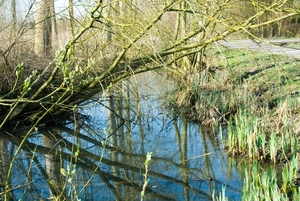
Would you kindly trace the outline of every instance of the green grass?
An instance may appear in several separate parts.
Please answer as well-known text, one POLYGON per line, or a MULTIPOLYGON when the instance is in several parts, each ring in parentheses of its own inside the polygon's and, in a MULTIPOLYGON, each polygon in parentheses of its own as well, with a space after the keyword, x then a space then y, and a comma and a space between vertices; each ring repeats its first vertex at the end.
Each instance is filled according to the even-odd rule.
MULTIPOLYGON (((266 53, 246 51, 236 50, 225 50, 221 52, 227 58, 217 65, 219 71, 214 78, 218 80, 218 74, 226 74, 227 76, 225 82, 234 84, 235 86, 238 84, 244 84, 249 92, 256 92, 264 96, 270 100, 273 100, 277 98, 281 98, 288 94, 299 92, 300 87, 300 60, 280 55, 273 55, 266 53), (280 93, 272 93, 274 92, 278 92, 280 89, 280 93)), ((221 56, 220 52, 216 52, 213 54, 221 56)))
POLYGON ((287 44, 286 48, 287 47, 300 49, 300 43, 298 42, 294 42, 296 43, 291 43, 287 44))
POLYGON ((299 96, 300 88, 300 61, 293 58, 280 55, 272 55, 267 53, 263 53, 240 50, 232 50, 226 49, 221 51, 217 51, 213 54, 225 58, 219 62, 215 63, 217 69, 212 76, 213 83, 210 81, 205 84, 216 83, 226 89, 222 96, 226 97, 223 101, 215 102, 214 106, 218 108, 222 115, 227 114, 229 120, 227 124, 228 130, 228 136, 226 145, 229 152, 234 155, 241 154, 255 160, 271 161, 275 163, 279 161, 285 161, 296 152, 298 148, 299 126, 300 121, 297 114, 300 110, 299 96))
MULTIPOLYGON (((199 75, 186 76, 193 79, 184 80, 181 86, 187 86, 181 88, 177 94, 172 94, 172 102, 180 108, 184 108, 184 113, 193 120, 201 122, 206 125, 215 125, 215 121, 227 123, 230 117, 245 109, 249 111, 252 115, 270 120, 265 122, 265 126, 268 133, 271 133, 272 129, 281 127, 283 115, 289 116, 286 118, 290 120, 292 116, 300 111, 299 97, 300 89, 300 60, 282 55, 273 55, 265 53, 242 50, 220 49, 212 48, 208 50, 206 62, 208 67, 199 71, 199 75), (188 111, 187 107, 192 109, 188 111)), ((296 119, 297 122, 294 126, 300 125, 300 120, 296 119)), ((280 132, 276 129, 276 133, 280 132)))

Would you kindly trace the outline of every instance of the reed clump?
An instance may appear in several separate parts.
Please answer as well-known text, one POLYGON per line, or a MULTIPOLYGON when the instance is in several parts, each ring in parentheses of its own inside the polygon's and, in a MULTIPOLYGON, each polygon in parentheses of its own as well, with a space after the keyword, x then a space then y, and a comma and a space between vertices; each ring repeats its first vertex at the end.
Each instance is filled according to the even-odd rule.
POLYGON ((261 170, 258 163, 253 163, 250 168, 246 168, 244 172, 245 177, 244 182, 242 193, 243 200, 270 200, 274 201, 289 200, 299 200, 300 193, 300 188, 297 183, 299 179, 298 171, 299 165, 299 159, 297 155, 292 157, 291 161, 289 163, 282 165, 282 167, 277 168, 277 172, 275 168, 268 168, 265 170, 261 170))
POLYGON ((280 133, 277 133, 276 130, 268 131, 265 125, 268 123, 268 119, 258 117, 254 115, 247 111, 243 110, 238 112, 234 117, 234 120, 230 118, 227 128, 227 134, 226 138, 225 147, 231 155, 243 155, 253 160, 267 161, 275 164, 279 162, 284 162, 289 160, 291 156, 295 155, 298 151, 299 147, 298 142, 298 138, 296 133, 283 128, 290 128, 291 126, 285 120, 280 133))

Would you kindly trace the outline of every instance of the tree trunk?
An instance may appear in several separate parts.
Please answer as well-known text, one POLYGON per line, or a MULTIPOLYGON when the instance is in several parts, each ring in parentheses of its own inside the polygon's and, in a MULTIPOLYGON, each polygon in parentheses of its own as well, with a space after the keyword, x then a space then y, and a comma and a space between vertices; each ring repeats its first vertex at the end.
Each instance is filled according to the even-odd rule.
MULTIPOLYGON (((51 6, 50 11, 51 22, 52 30, 51 28, 52 32, 53 33, 51 33, 53 41, 57 41, 58 40, 58 36, 57 23, 55 15, 56 14, 55 11, 55 7, 54 0, 51 0, 50 3, 51 3, 50 8, 51 6)), ((55 44, 51 44, 51 47, 55 46, 53 45, 55 44)))
POLYGON ((39 56, 50 56, 50 55, 52 48, 52 20, 51 20, 53 16, 52 15, 54 12, 54 5, 53 0, 49 1, 43 0, 36 0, 36 4, 35 23, 35 53, 39 56))
POLYGON ((12 22, 12 33, 14 37, 15 34, 17 21, 16 8, 16 2, 15 0, 11 0, 11 6, 12 22))
POLYGON ((70 20, 70 24, 72 38, 75 34, 74 26, 75 22, 74 13, 74 9, 73 0, 69 0, 68 5, 69 3, 68 8, 68 9, 70 20))

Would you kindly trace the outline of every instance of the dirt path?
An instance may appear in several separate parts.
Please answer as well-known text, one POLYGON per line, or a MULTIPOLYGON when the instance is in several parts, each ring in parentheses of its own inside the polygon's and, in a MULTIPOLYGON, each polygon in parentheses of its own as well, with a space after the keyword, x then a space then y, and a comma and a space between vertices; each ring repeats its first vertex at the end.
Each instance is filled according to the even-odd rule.
POLYGON ((298 48, 283 47, 291 43, 300 43, 300 39, 296 38, 292 38, 290 39, 269 39, 265 40, 262 42, 257 42, 250 40, 242 40, 222 41, 218 41, 218 44, 229 48, 244 49, 251 49, 249 50, 268 52, 275 54, 279 54, 288 55, 292 56, 296 58, 300 58, 300 45, 298 50, 298 48))

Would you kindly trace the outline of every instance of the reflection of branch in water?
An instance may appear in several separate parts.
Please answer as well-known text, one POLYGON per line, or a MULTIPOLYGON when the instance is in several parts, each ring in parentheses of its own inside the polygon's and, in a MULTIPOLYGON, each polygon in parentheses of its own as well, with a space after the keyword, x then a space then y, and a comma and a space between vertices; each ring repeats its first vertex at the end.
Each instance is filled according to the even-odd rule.
MULTIPOLYGON (((105 104, 105 102, 105 101, 109 101, 110 98, 107 99, 109 100, 102 100, 104 103, 100 101, 93 101, 96 102, 103 107, 109 111, 114 116, 118 119, 119 122, 115 131, 111 133, 115 135, 117 130, 122 129, 120 130, 124 129, 121 127, 125 126, 127 130, 130 130, 131 128, 131 124, 133 121, 134 120, 130 118, 130 111, 133 111, 134 113, 136 112, 129 107, 131 106, 126 107, 128 115, 126 116, 129 118, 123 118, 123 117, 122 113, 118 112, 118 107, 117 110, 113 109, 108 105, 105 104)), ((122 102, 122 98, 120 97, 116 97, 118 102, 122 102)), ((126 98, 125 99, 127 102, 126 98)), ((123 109, 122 107, 121 109, 123 109)), ((136 116, 135 114, 134 116, 136 116)), ((85 126, 87 126, 86 124, 85 126)))
MULTIPOLYGON (((209 197, 211 195, 209 195, 203 191, 196 189, 191 188, 187 183, 181 181, 169 176, 159 173, 153 171, 149 171, 148 174, 152 176, 156 176, 156 177, 164 179, 174 183, 176 183, 189 188, 192 189, 190 190, 199 194, 202 194, 209 197)), ((102 163, 105 164, 112 166, 117 166, 124 169, 133 171, 139 173, 142 171, 143 173, 145 169, 136 167, 126 164, 115 161, 107 160, 109 159, 102 158, 102 163)), ((73 145, 68 141, 64 139, 59 135, 56 135, 56 140, 57 140, 68 149, 71 150, 71 149, 73 145)), ((88 157, 96 160, 100 157, 99 156, 91 153, 84 150, 80 150, 81 156, 88 157)), ((47 135, 47 132, 43 134, 47 135)), ((143 155, 143 161, 144 159, 145 155, 144 157, 143 155)))
MULTIPOLYGON (((110 166, 117 166, 121 168, 124 168, 132 170, 136 172, 140 172, 145 170, 144 169, 133 166, 127 164, 121 163, 117 161, 112 161, 108 159, 104 158, 103 157, 101 162, 110 166)), ((62 137, 58 135, 53 134, 49 135, 49 133, 42 133, 45 135, 49 137, 51 137, 51 135, 55 135, 56 140, 58 140, 57 143, 71 151, 72 146, 77 146, 66 140, 62 137)), ((89 158, 97 160, 99 157, 98 155, 91 153, 83 149, 80 149, 80 156, 89 158)), ((182 183, 182 182, 166 175, 150 171, 149 170, 149 174, 152 174, 159 177, 167 179, 174 182, 182 183)))
MULTIPOLYGON (((98 176, 104 177, 102 182, 107 182, 108 189, 109 187, 113 193, 115 188, 109 185, 108 186, 109 181, 119 182, 130 188, 131 187, 140 188, 140 186, 134 182, 126 181, 126 179, 123 179, 110 174, 111 173, 100 171, 96 165, 95 166, 95 161, 99 161, 99 155, 94 154, 87 151, 83 149, 80 149, 80 153, 78 157, 78 162, 80 162, 80 167, 87 168, 91 171, 97 174, 104 173, 98 176)), ((190 186, 181 181, 169 176, 159 173, 150 170, 149 175, 154 176, 158 178, 164 179, 168 181, 190 189, 190 191, 208 198, 211 196, 203 191, 196 189, 194 189, 190 186)), ((68 153, 72 152, 72 151, 76 145, 63 138, 60 134, 54 134, 58 132, 62 132, 62 130, 55 127, 50 128, 57 132, 53 133, 44 131, 44 135, 53 139, 63 148, 65 147, 69 150, 68 153)), ((102 164, 106 164, 112 166, 117 166, 124 169, 126 171, 130 170, 132 172, 139 173, 143 171, 143 169, 122 163, 115 161, 111 161, 107 159, 103 158, 102 164)), ((33 149, 35 148, 38 153, 50 153, 54 150, 47 149, 44 147, 27 142, 26 145, 33 149)), ((177 164, 170 160, 163 158, 157 158, 153 157, 153 159, 158 160, 172 164, 177 167, 185 168, 183 165, 177 164)), ((66 153, 62 152, 62 157, 67 160, 70 161, 74 160, 74 156, 66 153)), ((132 154, 126 153, 129 158, 138 157, 144 160, 144 156, 137 154, 132 154)), ((68 131, 71 135, 75 133, 70 131, 72 130, 64 129, 64 131, 68 131)), ((81 138, 80 133, 76 137, 81 138)), ((133 189, 139 193, 140 190, 133 189)), ((152 191, 148 189, 147 193, 152 191)), ((98 142, 101 147, 102 144, 98 142)), ((155 195, 156 197, 160 195, 158 192, 159 195, 155 195)), ((90 138, 86 139, 94 140, 90 138)), ((117 193, 115 196, 118 197, 117 193)), ((125 152, 121 152, 122 154, 125 152)))
MULTIPOLYGON (((217 185, 222 186, 223 182, 221 182, 215 179, 214 172, 213 167, 212 169, 212 164, 209 157, 210 157, 211 152, 207 152, 209 151, 207 145, 208 143, 215 144, 211 141, 214 140, 211 138, 207 139, 206 137, 207 133, 201 131, 200 129, 199 132, 202 138, 202 143, 204 151, 202 152, 205 153, 198 156, 197 156, 189 158, 186 157, 186 149, 185 145, 187 140, 186 137, 187 129, 185 120, 180 122, 182 125, 182 129, 181 134, 179 130, 177 119, 175 118, 173 122, 173 125, 177 142, 178 149, 180 160, 180 164, 184 166, 178 166, 178 168, 180 168, 183 179, 185 175, 186 174, 193 175, 193 177, 198 179, 193 179, 189 178, 188 181, 199 182, 206 182, 210 190, 214 189, 217 190, 217 185), (203 169, 199 167, 198 169, 186 167, 184 171, 183 169, 184 167, 189 164, 187 162, 189 161, 200 157, 204 157, 204 161, 206 169, 203 169), (197 173, 201 173, 200 177, 197 173)), ((228 189, 230 189, 237 192, 240 192, 240 190, 236 189, 228 184, 228 189)))
MULTIPOLYGON (((193 176, 198 179, 194 180, 193 181, 190 177, 189 180, 191 181, 206 182, 210 180, 210 179, 210 176, 203 172, 202 168, 198 167, 197 168, 189 167, 184 166, 184 164, 177 163, 173 161, 173 158, 158 157, 152 156, 152 159, 153 163, 159 163, 161 162, 167 165, 168 167, 173 166, 176 168, 181 169, 189 174, 193 175, 193 176), (202 178, 199 177, 199 174, 202 175, 202 178)), ((122 161, 120 162, 125 162, 130 163, 128 164, 133 164, 132 159, 137 157, 140 161, 144 161, 145 156, 141 154, 135 154, 126 152, 123 150, 118 150, 117 148, 106 145, 106 147, 105 148, 119 153, 122 156, 127 156, 127 157, 126 161, 122 161)), ((88 136, 78 133, 77 137, 100 147, 104 147, 102 143, 88 136)), ((68 133, 72 136, 74 132, 73 130, 65 127, 56 127, 58 126, 49 128, 49 130, 53 130, 53 133, 64 132, 68 133)), ((134 172, 130 172, 129 178, 133 179, 131 180, 136 180, 135 177, 134 172)), ((124 177, 129 174, 128 173, 128 168, 127 170, 125 166, 124 169, 124 177)), ((194 157, 192 158, 185 159, 188 161, 196 158, 194 157)), ((58 136, 57 140, 58 140, 62 137, 58 136)), ((220 183, 222 183, 214 180, 211 180, 216 182, 220 183)), ((44 131, 45 134, 48 131, 44 131)), ((175 129, 176 131, 176 127, 174 127, 175 129)))
MULTIPOLYGON (((125 125, 125 121, 123 115, 123 103, 122 92, 122 88, 121 89, 117 89, 116 94, 116 110, 117 118, 116 116, 117 122, 117 127, 119 143, 119 147, 121 150, 125 149, 125 128, 123 128, 127 125, 125 125)), ((122 83, 121 82, 121 87, 122 87, 122 83)))
MULTIPOLYGON (((29 142, 25 142, 24 147, 23 145, 22 149, 28 152, 30 152, 32 148, 33 149, 37 152, 39 153, 46 154, 50 154, 56 151, 51 148, 49 148, 34 144, 29 142)), ((42 174, 48 183, 49 186, 53 192, 56 192, 56 190, 54 186, 53 186, 51 182, 49 182, 49 177, 47 173, 38 161, 36 157, 31 153, 34 160, 42 174)), ((116 198, 120 198, 120 196, 116 193, 115 188, 111 185, 105 175, 105 177, 104 178, 103 174, 99 174, 100 177, 113 193, 116 197, 116 198)), ((84 167, 89 168, 93 172, 97 171, 98 167, 93 167, 96 165, 92 162, 89 162, 93 165, 92 167, 88 166, 85 166, 85 164, 79 161, 77 161, 76 165, 78 165, 80 167, 84 167)), ((75 162, 75 157, 63 152, 60 152, 60 156, 61 155, 63 159, 68 160, 74 160, 75 162)), ((13 144, 14 142, 18 147, 20 143, 20 140, 15 138, 15 139, 12 140, 13 144)), ((55 196, 60 196, 62 195, 61 192, 57 192, 57 195, 55 196)))
MULTIPOLYGON (((117 193, 115 188, 111 185, 109 181, 117 182, 117 183, 125 185, 132 187, 134 187, 137 192, 139 193, 142 186, 139 185, 133 182, 128 182, 128 181, 104 171, 100 170, 95 164, 95 163, 86 157, 85 153, 78 155, 77 164, 76 162, 77 167, 80 167, 86 170, 96 173, 109 188, 117 198, 121 199, 121 198, 117 193)), ((22 148, 23 150, 28 151, 28 149, 35 149, 36 152, 43 154, 48 154, 54 151, 53 149, 45 147, 28 142, 26 142, 22 148)), ((170 198, 155 192, 153 192, 149 187, 146 192, 160 199, 173 200, 170 198)), ((60 152, 61 156, 66 160, 75 160, 74 156, 70 154, 64 152, 60 152)), ((13 144, 14 142, 17 146, 20 142, 20 140, 13 139, 13 144)), ((42 170, 46 176, 47 174, 44 169, 42 170)), ((66 143, 64 142, 64 144, 68 144, 66 143)), ((80 153, 83 151, 82 149, 80 153)), ((32 157, 35 158, 35 156, 32 157)), ((72 143, 67 143, 70 144, 72 143)))
MULTIPOLYGON (((107 145, 105 145, 101 142, 98 141, 83 134, 79 133, 77 135, 78 139, 82 139, 90 143, 94 146, 98 146, 112 151, 117 152, 123 156, 128 156, 128 157, 127 161, 132 159, 133 158, 138 158, 142 161, 144 160, 145 156, 146 155, 140 154, 136 154, 131 152, 126 152, 115 147, 107 145)), ((179 164, 173 161, 173 158, 158 157, 152 156, 151 158, 153 162, 160 162, 166 163, 166 166, 170 166, 172 165, 177 168, 181 168, 185 169, 190 172, 192 171, 200 173, 204 173, 203 172, 200 168, 187 167, 180 163, 179 164)), ((53 133, 61 132, 65 132, 73 136, 74 132, 73 130, 65 127, 59 126, 55 126, 57 127, 52 127, 47 130, 51 131, 53 133)), ((60 136, 55 137, 57 140, 62 139, 64 139, 60 136)), ((196 157, 187 159, 188 160, 196 159, 194 158, 196 157)), ((45 133, 49 131, 41 131, 45 133)), ((205 180, 207 179, 206 177, 205 180)))
MULTIPOLYGON (((203 191, 196 189, 194 189, 183 182, 172 177, 152 171, 148 173, 156 177, 166 180, 175 184, 179 184, 180 186, 190 188, 190 191, 208 198, 211 196, 203 191)), ((65 139, 59 134, 55 134, 44 130, 44 135, 50 137, 55 138, 56 142, 62 147, 65 147, 71 151, 76 146, 65 139)), ((103 164, 112 165, 118 166, 122 168, 126 171, 131 170, 130 172, 132 173, 134 172, 139 174, 142 170, 142 169, 121 163, 117 162, 112 162, 105 158, 102 162, 103 164)), ((157 157, 152 157, 152 160, 158 162, 164 162, 174 166, 178 168, 185 168, 187 172, 195 171, 197 172, 201 172, 201 169, 191 168, 188 169, 180 164, 175 163, 172 159, 163 158, 157 157)), ((82 149, 80 149, 80 157, 93 159, 99 162, 99 155, 93 154, 82 149)), ((70 129, 61 129, 61 127, 52 127, 48 130, 52 130, 56 133, 67 132, 72 136, 74 135, 74 131, 70 129)), ((125 154, 130 158, 140 158, 142 162, 145 156, 138 154, 131 154, 124 152, 120 152, 121 154, 125 154)), ((79 138, 84 137, 92 142, 94 139, 88 137, 78 133, 76 137, 79 138)), ((102 146, 101 142, 94 141, 97 142, 101 148, 102 146)), ((90 164, 95 166, 95 161, 90 164)), ((68 161, 72 160, 72 156, 71 158, 67 159, 68 161)), ((110 147, 112 149, 117 150, 116 148, 110 147)), ((32 145, 31 148, 32 148, 36 145, 32 145)), ((130 160, 125 161, 130 163, 130 160)), ((108 180, 112 180, 109 177, 108 180)), ((126 178, 123 182, 126 182, 126 178)), ((199 181, 203 181, 200 178, 199 181)), ((131 185, 126 185, 129 187, 131 185)), ((48 152, 43 152, 46 153, 48 152)))
MULTIPOLYGON (((57 189, 54 183, 52 183, 48 174, 44 168, 43 168, 41 164, 32 152, 32 150, 35 150, 35 147, 33 147, 29 148, 29 147, 24 145, 22 148, 26 153, 34 162, 47 183, 50 190, 53 194, 55 196, 57 196, 64 197, 63 193, 57 190, 60 190, 58 189, 57 189)), ((12 135, 10 135, 10 141, 16 145, 17 146, 21 145, 20 144, 20 139, 19 139, 12 135)), ((50 149, 54 152, 56 151, 51 148, 48 149, 50 149)), ((34 182, 33 181, 29 183, 29 184, 34 182)), ((38 189, 40 188, 35 188, 38 189)))
MULTIPOLYGON (((115 192, 115 188, 109 184, 109 180, 124 184, 130 187, 134 187, 138 189, 137 192, 140 193, 141 186, 131 182, 129 182, 121 178, 112 175, 106 172, 101 171, 98 167, 96 167, 94 162, 89 160, 86 156, 87 152, 92 158, 99 158, 99 156, 90 153, 83 150, 79 150, 81 154, 77 157, 79 158, 77 167, 83 167, 84 169, 88 169, 97 173, 110 189, 113 192, 115 192)), ((55 151, 51 148, 47 148, 39 145, 33 144, 27 141, 25 145, 21 148, 24 150, 33 149, 37 152, 43 154, 50 154, 55 151)), ((51 134, 48 133, 48 137, 56 139, 57 144, 61 145, 71 151, 73 146, 77 146, 65 140, 59 135, 51 134)), ((121 164, 117 162, 113 162, 105 159, 101 162, 111 165, 119 165, 119 167, 127 168, 136 172, 140 172, 141 169, 134 167, 130 167, 129 165, 121 164)), ((70 160, 75 160, 74 156, 63 152, 60 152, 63 159, 70 160)), ((166 197, 154 192, 149 189, 145 192, 152 194, 156 197, 171 200, 169 197, 166 197)), ((20 140, 14 137, 13 141, 17 146, 20 144, 20 140)), ((164 176, 171 181, 175 181, 180 182, 170 177, 164 176)), ((45 178, 47 178, 45 170, 41 170, 44 174, 45 178)), ((116 198, 119 195, 115 194, 116 198)), ((151 173, 154 174, 154 172, 151 173)))
POLYGON ((142 115, 141 102, 140 93, 138 88, 136 87, 134 87, 134 89, 132 93, 136 101, 135 103, 136 109, 136 111, 137 115, 136 115, 138 127, 140 140, 141 152, 144 156, 145 152, 144 143, 144 131, 142 123, 143 113, 142 115))
MULTIPOLYGON (((152 171, 148 171, 148 175, 155 176, 164 179, 168 181, 182 185, 184 187, 188 187, 192 191, 205 196, 209 197, 211 196, 206 193, 198 189, 194 189, 189 186, 186 182, 181 181, 174 178, 161 173, 159 173, 152 171)), ((110 166, 116 166, 124 169, 133 171, 138 173, 146 171, 142 168, 141 168, 122 163, 121 163, 117 161, 112 161, 105 158, 102 158, 101 162, 110 166)), ((66 148, 71 151, 73 146, 77 146, 64 139, 62 136, 55 134, 47 132, 42 133, 49 137, 54 137, 61 146, 66 148)), ((83 149, 80 149, 80 153, 81 153, 78 157, 81 159, 85 159, 86 157, 91 159, 98 160, 99 156, 95 154, 89 152, 83 149)), ((145 155, 144 157, 143 155, 143 161, 144 159, 145 155)))
MULTIPOLYGON (((34 181, 31 181, 31 182, 21 185, 16 186, 7 190, 8 191, 0 192, 0 195, 3 195, 9 192, 11 192, 15 190, 23 188, 32 184, 34 181)), ((5 187, 4 183, 1 187, 0 185, 1 189, 3 187, 5 187)), ((12 199, 8 198, 6 199, 10 200, 12 199)))

